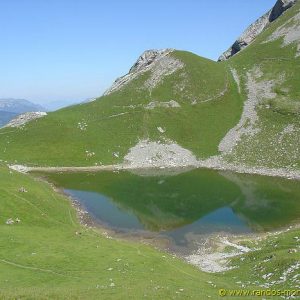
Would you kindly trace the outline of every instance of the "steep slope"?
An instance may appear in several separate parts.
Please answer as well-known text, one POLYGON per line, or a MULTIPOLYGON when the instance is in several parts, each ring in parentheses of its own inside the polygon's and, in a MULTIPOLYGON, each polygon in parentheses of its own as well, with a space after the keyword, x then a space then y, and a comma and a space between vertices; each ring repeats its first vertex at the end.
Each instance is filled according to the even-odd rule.
POLYGON ((3 160, 25 164, 47 166, 83 166, 116 164, 125 161, 135 167, 197 165, 231 169, 268 174, 288 176, 295 175, 300 168, 300 130, 299 126, 300 100, 299 70, 300 64, 300 4, 298 0, 294 5, 274 21, 244 50, 230 59, 219 63, 211 61, 188 52, 170 49, 146 51, 137 61, 128 74, 118 79, 104 96, 90 103, 70 107, 50 114, 44 118, 33 121, 20 128, 5 128, 0 131, 0 155, 3 160))
POLYGON ((236 163, 246 163, 252 166, 256 165, 275 168, 283 167, 289 169, 300 169, 300 71, 300 59, 299 55, 300 43, 300 3, 298 2, 289 10, 285 14, 270 25, 267 30, 258 37, 255 42, 245 49, 238 55, 231 58, 227 63, 231 68, 235 68, 240 82, 242 96, 246 100, 242 116, 238 125, 231 130, 221 145, 221 150, 228 154, 228 158, 236 163))
POLYGON ((240 37, 236 40, 232 46, 219 57, 219 61, 222 61, 228 59, 242 50, 253 42, 259 34, 260 34, 274 21, 279 17, 287 10, 293 6, 298 0, 277 0, 277 1, 273 8, 257 20, 246 29, 240 37))
MULTIPOLYGON (((16 173, 0 165, 1 194, 0 237, 0 299, 142 299, 146 292, 150 299, 169 299, 176 296, 176 292, 179 288, 184 289, 185 297, 194 298, 212 296, 216 293, 214 288, 207 285, 206 281, 215 279, 214 275, 204 273, 178 259, 142 244, 108 238, 107 233, 81 225, 76 218, 76 212, 66 197, 60 195, 53 191, 49 185, 31 177, 16 173), (156 286, 163 287, 158 290, 156 286)), ((223 287, 235 286, 231 277, 218 279, 218 284, 223 287)))
POLYGON ((218 144, 227 131, 237 123, 242 110, 242 100, 239 96, 233 77, 227 66, 202 58, 189 52, 166 50, 156 57, 148 51, 144 56, 153 57, 142 63, 143 55, 128 74, 117 82, 106 95, 93 102, 64 109, 50 114, 46 117, 32 122, 21 128, 8 128, 1 130, 0 146, 1 157, 10 161, 17 161, 21 163, 45 165, 80 165, 111 164, 121 162, 131 147, 135 146, 141 140, 150 140, 165 143, 172 141, 190 150, 198 157, 205 158, 218 153, 218 144))
MULTIPOLYGON (((292 230, 266 238, 257 237, 252 241, 243 241, 242 246, 246 245, 256 250, 236 256, 230 265, 234 269, 218 274, 210 274, 199 270, 174 257, 145 245, 110 238, 99 230, 83 226, 77 221, 75 209, 71 207, 67 198, 54 192, 48 185, 34 178, 13 172, 0 165, 1 194, 0 237, 0 299, 139 299, 147 297, 151 299, 166 299, 179 298, 196 299, 217 298, 219 289, 244 289, 255 290, 270 287, 280 290, 295 290, 299 268, 300 251, 291 251, 299 246, 299 230, 292 230), (21 192, 20 187, 23 187, 28 192, 21 192), (273 274, 271 278, 264 276, 269 273, 273 274), (258 240, 261 245, 257 247, 258 240)), ((283 299, 276 297, 272 299, 283 299)))

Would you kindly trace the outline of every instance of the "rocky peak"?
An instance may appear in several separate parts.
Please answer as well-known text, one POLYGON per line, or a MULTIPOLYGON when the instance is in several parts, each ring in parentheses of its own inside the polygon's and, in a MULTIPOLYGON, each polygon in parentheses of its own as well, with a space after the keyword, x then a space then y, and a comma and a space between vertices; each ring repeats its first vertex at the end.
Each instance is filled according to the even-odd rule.
POLYGON ((157 50, 153 49, 151 50, 147 50, 142 54, 131 68, 129 72, 130 73, 138 71, 148 66, 156 60, 169 53, 174 50, 170 49, 163 49, 157 50))
POLYGON ((277 0, 277 1, 273 8, 261 17, 248 27, 240 37, 236 40, 232 46, 219 57, 219 61, 227 60, 228 59, 237 53, 242 50, 254 41, 256 37, 266 29, 270 23, 274 21, 284 13, 288 9, 292 7, 298 0, 277 0))
POLYGON ((170 53, 174 51, 174 49, 163 49, 157 50, 151 49, 153 50, 148 50, 146 51, 141 55, 130 69, 128 74, 117 79, 113 84, 104 94, 104 95, 108 95, 115 91, 119 90, 125 85, 138 76, 143 73, 151 69, 156 63, 157 62, 168 56, 170 53))
POLYGON ((272 8, 270 12, 269 21, 272 22, 278 18, 282 13, 294 5, 297 1, 298 0, 278 0, 273 8, 272 8))

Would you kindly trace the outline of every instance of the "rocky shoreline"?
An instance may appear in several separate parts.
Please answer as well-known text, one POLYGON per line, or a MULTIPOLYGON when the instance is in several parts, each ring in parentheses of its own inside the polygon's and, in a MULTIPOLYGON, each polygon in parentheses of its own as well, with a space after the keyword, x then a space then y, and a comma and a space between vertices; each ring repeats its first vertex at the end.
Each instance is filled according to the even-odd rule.
POLYGON ((201 161, 199 161, 193 164, 171 165, 155 165, 151 166, 147 165, 142 165, 138 166, 124 163, 124 164, 98 166, 73 167, 75 166, 63 167, 33 167, 21 165, 9 165, 10 169, 21 173, 38 172, 54 173, 59 172, 88 172, 111 171, 136 171, 142 175, 145 173, 156 174, 156 172, 163 173, 178 173, 197 168, 202 169, 210 169, 224 171, 228 171, 243 174, 255 175, 286 178, 292 180, 300 180, 300 171, 281 168, 277 169, 258 167, 253 167, 238 165, 224 161, 221 157, 217 156, 201 161))
MULTIPOLYGON (((116 230, 107 225, 95 221, 79 201, 51 183, 43 177, 38 179, 45 182, 48 182, 55 192, 65 195, 69 200, 71 204, 76 211, 78 219, 83 228, 90 229, 97 229, 101 235, 109 239, 114 238, 114 239, 127 240, 138 242, 155 247, 157 249, 168 253, 181 259, 207 273, 221 273, 233 269, 230 263, 231 259, 235 257, 242 257, 245 253, 260 250, 243 246, 239 243, 246 240, 254 240, 262 241, 268 237, 289 231, 292 229, 299 228, 298 224, 284 228, 278 231, 263 233, 252 233, 244 235, 224 233, 212 234, 208 235, 199 245, 198 249, 188 254, 182 253, 173 249, 171 240, 169 238, 145 232, 144 230, 123 232, 116 230)), ((142 172, 143 169, 137 169, 132 166, 123 164, 124 165, 118 165, 90 167, 52 167, 46 168, 42 167, 10 166, 12 170, 24 173, 35 171, 48 172, 85 172, 109 170, 112 171, 125 170, 138 171, 142 172)), ((180 171, 189 171, 191 167, 184 166, 180 167, 176 166, 171 168, 145 168, 146 173, 155 175, 157 171, 162 172, 175 172, 176 174, 180 171)), ((221 167, 216 162, 216 158, 213 166, 212 159, 210 161, 210 169, 227 170, 229 165, 221 167)), ((287 177, 276 170, 272 170, 277 173, 271 174, 269 169, 267 176, 276 176, 287 177)), ((238 173, 249 173, 249 169, 244 171, 239 168, 238 173)), ((83 231, 79 228, 74 234, 81 235, 83 231)), ((198 165, 193 168, 206 168, 208 167, 198 165)), ((255 174, 255 169, 251 169, 251 174, 255 174)), ((289 179, 300 179, 300 175, 295 174, 299 177, 289 179)))

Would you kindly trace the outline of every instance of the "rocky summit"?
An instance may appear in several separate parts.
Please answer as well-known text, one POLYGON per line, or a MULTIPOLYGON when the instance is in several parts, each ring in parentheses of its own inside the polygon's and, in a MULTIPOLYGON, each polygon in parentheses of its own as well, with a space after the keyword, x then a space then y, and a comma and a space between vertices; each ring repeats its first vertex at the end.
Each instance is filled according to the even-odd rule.
MULTIPOLYGON (((299 299, 300 291, 300 231, 299 226, 300 200, 300 1, 278 0, 273 8, 250 27, 222 58, 222 62, 213 61, 187 51, 168 49, 144 51, 124 76, 118 78, 102 96, 49 113, 39 111, 19 115, 12 100, 0 102, 0 120, 18 116, 0 131, 0 299, 89 299, 131 299, 237 299, 255 299, 299 299)), ((61 33, 65 36, 73 33, 77 42, 86 47, 90 46, 83 35, 94 26, 99 19, 101 24, 116 25, 117 8, 128 19, 123 7, 111 3, 111 11, 102 18, 107 10, 91 10, 90 22, 83 22, 82 13, 87 16, 92 1, 81 1, 83 9, 70 9, 69 5, 59 5, 59 16, 66 14, 68 22, 80 18, 80 26, 70 26, 61 33)), ((32 4, 28 12, 20 10, 35 26, 41 23, 44 37, 34 51, 40 51, 49 34, 54 48, 60 49, 62 40, 49 20, 49 11, 40 6, 37 12, 32 4)), ((152 26, 154 11, 149 14, 147 4, 130 6, 136 16, 144 12, 150 17, 148 25, 152 26)), ((23 55, 24 43, 19 43, 20 58, 27 57, 26 66, 35 66, 42 60, 31 61, 36 57, 23 55)), ((113 35, 107 36, 105 44, 118 38, 115 26, 113 35)), ((23 19, 14 18, 14 29, 23 25, 23 19)), ((24 41, 19 31, 13 39, 24 41)), ((57 63, 52 67, 61 69, 67 67, 57 63)), ((131 27, 137 20, 129 20, 131 27)), ((54 51, 46 51, 45 58, 54 51)), ((217 22, 212 15, 211 22, 217 22)))
POLYGON ((221 61, 228 59, 242 50, 254 41, 257 36, 261 33, 274 21, 279 17, 288 9, 292 7, 298 0, 277 0, 277 1, 273 8, 261 17, 248 27, 240 37, 235 41, 231 47, 220 56, 218 60, 221 61))
MULTIPOLYGON (((172 62, 175 66, 177 61, 172 60, 169 55, 171 53, 175 50, 173 49, 163 49, 159 50, 148 50, 143 53, 137 60, 131 68, 130 67, 129 73, 117 79, 113 84, 103 95, 108 95, 111 93, 120 89, 125 85, 140 75, 156 67, 158 73, 164 73, 168 69, 172 68, 172 62)), ((176 66, 173 67, 176 68, 176 66)))
POLYGON ((9 127, 0 130, 0 148, 2 158, 6 161, 23 165, 29 163, 37 166, 62 167, 121 166, 125 168, 162 168, 190 166, 197 166, 295 178, 300 178, 300 161, 299 152, 300 126, 299 122, 300 106, 299 64, 300 46, 300 1, 278 0, 273 8, 247 29, 239 40, 237 49, 248 48, 236 55, 231 56, 235 50, 230 50, 230 58, 221 63, 204 58, 189 52, 172 49, 148 50, 141 55, 125 75, 117 79, 103 95, 91 102, 76 105, 45 115, 23 116, 9 127))

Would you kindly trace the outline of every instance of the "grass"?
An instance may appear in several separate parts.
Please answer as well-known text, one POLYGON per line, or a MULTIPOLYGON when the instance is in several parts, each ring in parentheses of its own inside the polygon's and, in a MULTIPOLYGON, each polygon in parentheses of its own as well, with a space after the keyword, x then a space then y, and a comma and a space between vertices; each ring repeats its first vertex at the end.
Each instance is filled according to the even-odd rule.
MULTIPOLYGON (((300 235, 300 231, 292 231, 260 242, 261 250, 245 255, 245 261, 238 260, 231 262, 240 268, 221 274, 210 274, 202 272, 178 259, 142 244, 107 238, 98 230, 82 226, 77 221, 75 211, 65 197, 56 193, 45 183, 30 176, 11 172, 5 167, 0 167, 1 188, 0 243, 0 299, 7 299, 137 299, 146 298, 155 299, 205 299, 209 296, 213 299, 218 299, 218 288, 239 289, 241 280, 250 288, 257 288, 257 284, 247 284, 246 282, 264 282, 261 276, 270 269, 276 270, 278 276, 287 268, 299 261, 299 253, 288 253, 289 248, 299 248, 299 244, 294 237, 300 235), (22 222, 11 225, 4 224, 8 218, 19 218, 22 222), (274 253, 274 259, 267 263, 263 263, 264 257, 274 253), (260 263, 266 268, 255 272, 253 267, 260 263), (26 193, 19 192, 20 187, 27 189, 26 193), (276 240, 278 247, 271 244, 276 240), (115 286, 110 286, 113 282, 115 286)), ((295 281, 289 280, 277 288, 296 285, 295 281)), ((294 272, 288 276, 295 276, 294 272)), ((255 242, 245 241, 250 244, 255 242)))
POLYGON ((277 99, 269 101, 269 104, 271 108, 273 111, 281 114, 294 115, 299 115, 300 113, 300 102, 292 101, 283 97, 282 98, 278 97, 277 99))
MULTIPOLYGON (((299 268, 287 274, 287 278, 281 282, 283 274, 288 273, 287 270, 292 266, 299 264, 300 260, 299 249, 299 240, 295 238, 299 236, 299 230, 292 230, 260 240, 245 241, 244 244, 252 248, 258 248, 258 251, 250 252, 238 258, 233 259, 231 263, 238 266, 242 264, 246 266, 247 273, 242 274, 237 278, 244 284, 250 282, 265 286, 265 289, 269 288, 272 289, 296 289, 300 290, 299 272, 299 268), (268 280, 264 280, 264 275, 268 274, 272 274, 268 280)), ((230 271, 227 276, 234 275, 235 271, 230 271)))
POLYGON ((299 104, 300 106, 300 57, 295 58, 297 45, 293 44, 282 47, 283 40, 279 39, 272 42, 264 43, 268 38, 278 27, 283 25, 295 15, 299 11, 300 3, 296 3, 294 7, 290 9, 278 19, 271 24, 268 29, 258 36, 254 43, 228 61, 228 64, 237 69, 242 78, 243 94, 245 99, 247 97, 246 78, 245 73, 253 68, 253 66, 259 66, 263 74, 261 80, 273 80, 277 81, 273 89, 276 98, 269 100, 265 100, 256 108, 260 119, 255 126, 259 129, 259 133, 253 136, 244 136, 234 151, 229 159, 238 163, 245 163, 251 166, 255 166, 277 168, 286 168, 296 170, 300 169, 299 143, 300 135, 299 104), (290 133, 283 136, 284 129, 291 126, 294 130, 290 133))
POLYGON ((224 65, 205 59, 191 53, 182 51, 177 51, 172 54, 185 63, 185 68, 169 76, 149 94, 149 90, 142 88, 144 83, 150 76, 149 72, 137 78, 120 91, 101 98, 91 103, 74 106, 51 113, 47 117, 29 123, 23 128, 15 129, 9 128, 0 130, 0 148, 2 159, 7 161, 33 165, 54 166, 58 165, 70 166, 102 164, 111 164, 121 162, 129 149, 137 143, 139 139, 163 140, 170 139, 191 150, 199 157, 205 158, 218 153, 218 144, 227 131, 238 122, 242 109, 242 102, 230 73, 224 65), (159 108, 152 110, 147 110, 139 105, 145 105, 152 101, 169 101, 173 99, 182 105, 180 109, 173 109, 159 108), (228 91, 221 97, 205 103, 200 103, 210 97, 216 96, 228 86, 228 91), (162 134, 157 130, 158 126, 165 127, 166 133, 162 134), (78 123, 87 124, 86 130, 80 130, 78 123), (93 157, 87 157, 86 150, 96 153, 93 157), (199 103, 195 105, 190 105, 195 98, 199 103), (183 85, 185 87, 183 91, 177 89, 183 85), (119 153, 119 158, 115 157, 112 153, 119 153), (137 107, 128 109, 129 105, 137 107))
POLYGON ((260 118, 256 125, 259 129, 259 133, 252 136, 244 136, 232 153, 226 158, 230 161, 251 166, 294 169, 299 170, 300 166, 299 150, 300 126, 299 120, 300 86, 300 58, 295 58, 296 44, 282 47, 282 38, 265 44, 269 36, 298 12, 300 4, 298 3, 274 22, 248 47, 227 61, 218 63, 185 51, 174 51, 171 55, 184 63, 184 68, 166 77, 151 91, 143 85, 151 75, 149 71, 136 78, 120 90, 91 103, 77 105, 51 113, 47 117, 34 121, 19 129, 8 128, 0 130, 0 154, 2 159, 11 163, 45 166, 88 166, 98 164, 113 164, 122 162, 128 151, 142 139, 165 141, 170 140, 191 151, 199 158, 203 159, 219 154, 218 145, 227 132, 239 122, 243 108, 243 102, 248 98, 247 81, 247 72, 256 66, 261 69, 263 76, 260 80, 276 80, 273 90, 276 96, 272 100, 265 99, 256 107, 260 118), (143 107, 152 101, 169 101, 176 100, 182 107, 173 109, 159 107, 149 111, 143 107), (241 87, 241 94, 230 71, 233 67, 240 77, 241 87), (292 124, 294 133, 281 138, 283 130, 292 124), (165 133, 158 132, 157 127, 165 128, 165 133), (85 124, 84 130, 80 129, 79 123, 85 124), (95 154, 88 156, 88 152, 95 154))
MULTIPOLYGON (((228 61, 217 63, 182 50, 171 53, 185 64, 185 68, 165 78, 151 93, 142 86, 150 76, 149 72, 137 78, 120 91, 101 98, 94 102, 65 108, 17 129, 7 128, 0 130, 0 155, 2 160, 11 163, 46 166, 82 166, 98 164, 111 164, 121 162, 128 151, 140 139, 163 140, 170 139, 193 152, 198 158, 206 158, 218 153, 218 144, 228 131, 238 123, 243 109, 243 101, 247 100, 246 75, 256 64, 263 72, 262 80, 273 80, 283 75, 285 79, 274 87, 275 99, 269 103, 270 109, 263 103, 257 108, 259 119, 257 125, 261 131, 254 136, 244 137, 228 159, 254 166, 281 167, 300 170, 299 141, 300 58, 295 58, 296 45, 282 46, 282 40, 262 44, 269 35, 296 13, 300 7, 298 3, 258 37, 254 43, 228 61), (180 109, 164 109, 146 110, 141 106, 153 101, 166 101, 175 100, 181 105, 180 109), (241 95, 229 69, 236 68, 241 80, 241 95), (282 137, 282 132, 291 124, 295 130, 291 133, 282 137), (167 129, 165 134, 158 133, 157 126, 167 129), (80 130, 79 122, 86 124, 86 130, 80 130), (87 156, 85 151, 94 152, 94 156, 87 156), (203 102, 212 97, 211 101, 203 102)), ((280 277, 300 260, 299 244, 300 230, 296 229, 264 239, 244 240, 245 244, 259 249, 232 260, 231 265, 239 267, 223 274, 207 274, 171 256, 144 245, 132 242, 105 238, 100 230, 84 227, 78 223, 75 211, 65 197, 56 193, 46 184, 32 177, 11 172, 4 166, 0 166, 1 193, 0 230, 0 299, 138 299, 144 298, 157 299, 205 299, 209 296, 213 299, 218 299, 218 288, 236 289, 242 286, 254 288, 275 281, 274 288, 299 288, 298 270, 293 270, 284 282, 280 282, 280 277), (4 223, 10 218, 18 218, 22 221, 9 226, 4 223), (28 193, 19 192, 19 187, 25 187, 28 193), (272 273, 270 280, 263 278, 267 273, 272 273)), ((153 221, 153 217, 142 207, 136 207, 148 220, 153 221)), ((235 209, 250 214, 247 208, 237 202, 235 209)), ((272 192, 266 184, 264 192, 272 196, 272 192)), ((255 217, 260 220, 263 216, 256 212, 255 217)))
MULTIPOLYGON (((1 166, 0 171, 1 185, 0 246, 0 299, 125 299, 141 299, 146 295, 151 299, 193 298, 198 299, 207 295, 215 295, 215 289, 207 287, 206 281, 216 276, 203 273, 179 260, 144 245, 106 238, 100 231, 81 226, 77 221, 75 211, 70 205, 69 200, 53 191, 47 184, 28 176, 9 172, 7 168, 1 166), (19 218, 22 222, 11 225, 4 224, 8 218, 19 218), (19 192, 19 187, 23 187, 29 192, 25 193, 19 192), (113 281, 116 287, 109 287, 113 281), (184 292, 176 294, 183 287, 184 292), (76 235, 76 231, 82 234, 76 235)), ((220 278, 219 283, 227 287, 227 283, 220 278)))

